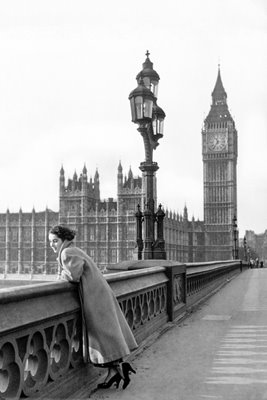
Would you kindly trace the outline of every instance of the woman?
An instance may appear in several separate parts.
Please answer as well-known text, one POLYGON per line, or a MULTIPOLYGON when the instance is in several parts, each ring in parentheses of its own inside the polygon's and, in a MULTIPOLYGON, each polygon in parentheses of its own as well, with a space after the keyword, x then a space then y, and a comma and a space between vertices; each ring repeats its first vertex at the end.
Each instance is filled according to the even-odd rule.
POLYGON ((67 227, 59 225, 52 228, 49 233, 49 238, 50 246, 57 255, 57 259, 59 264, 59 271, 61 279, 79 283, 79 289, 85 334, 85 347, 88 354, 87 359, 97 367, 108 367, 108 373, 104 382, 98 385, 99 388, 109 388, 114 382, 118 388, 119 384, 123 378, 123 390, 127 387, 130 381, 129 376, 129 372, 135 372, 129 363, 122 362, 122 359, 138 346, 114 294, 104 277, 92 259, 82 250, 74 245, 73 240, 76 233, 67 227))

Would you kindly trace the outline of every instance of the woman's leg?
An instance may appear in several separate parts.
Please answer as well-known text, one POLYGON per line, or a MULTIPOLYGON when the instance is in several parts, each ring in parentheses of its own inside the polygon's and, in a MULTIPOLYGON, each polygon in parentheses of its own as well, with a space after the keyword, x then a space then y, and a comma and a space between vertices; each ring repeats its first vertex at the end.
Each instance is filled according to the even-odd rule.
POLYGON ((126 389, 130 382, 130 378, 129 376, 131 373, 132 371, 135 375, 136 372, 130 364, 129 362, 125 362, 123 363, 122 364, 122 369, 124 377, 123 389, 126 389))
POLYGON ((122 360, 115 360, 117 361, 106 363, 107 364, 95 365, 102 368, 108 368, 107 376, 105 378, 104 382, 100 383, 97 388, 106 388, 110 387, 114 382, 118 388, 121 379, 125 379, 124 378, 121 365, 122 360))
POLYGON ((115 373, 117 373, 122 377, 120 378, 124 379, 124 377, 121 362, 122 364, 122 360, 118 360, 120 361, 115 361, 112 366, 111 368, 117 372, 115 373))
POLYGON ((126 389, 130 382, 130 377, 128 376, 132 373, 136 374, 136 372, 133 368, 129 362, 122 362, 122 360, 118 360, 108 364, 108 374, 104 382, 98 385, 98 388, 107 388, 111 387, 115 382, 117 388, 118 388, 121 380, 123 380, 123 389, 126 389))

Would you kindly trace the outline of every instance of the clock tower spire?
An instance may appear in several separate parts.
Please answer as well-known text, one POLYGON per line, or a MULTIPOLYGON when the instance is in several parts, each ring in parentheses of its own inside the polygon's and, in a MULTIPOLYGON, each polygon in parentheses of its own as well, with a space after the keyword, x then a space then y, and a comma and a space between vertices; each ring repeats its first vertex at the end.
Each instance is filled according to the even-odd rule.
POLYGON ((227 104, 227 94, 223 86, 221 78, 220 69, 220 65, 218 65, 218 74, 216 83, 214 89, 212 93, 212 104, 214 105, 223 104, 227 104))
POLYGON ((236 172, 237 160, 237 133, 234 121, 229 111, 227 103, 227 94, 224 88, 221 77, 220 67, 219 65, 216 83, 212 95, 212 102, 210 110, 204 122, 202 133, 203 176, 204 194, 204 219, 206 251, 206 261, 232 259, 233 240, 232 223, 233 218, 237 215, 237 176, 236 172))

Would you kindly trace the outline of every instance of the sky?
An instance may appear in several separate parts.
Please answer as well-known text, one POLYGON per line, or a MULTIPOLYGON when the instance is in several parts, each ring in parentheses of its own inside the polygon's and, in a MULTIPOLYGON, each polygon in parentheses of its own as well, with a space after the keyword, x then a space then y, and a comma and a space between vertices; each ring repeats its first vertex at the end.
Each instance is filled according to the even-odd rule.
POLYGON ((149 0, 145 1, 105 0, 95 2, 82 0, 11 0, 0 2, 0 133, 1 141, 0 174, 0 213, 31 210, 42 211, 47 207, 55 211, 59 209, 59 171, 63 164, 66 178, 72 178, 75 171, 80 174, 85 163, 89 178, 99 171, 101 198, 117 197, 117 168, 121 160, 124 175, 131 168, 134 176, 141 175, 139 165, 145 158, 143 141, 131 119, 128 95, 137 86, 136 75, 141 71, 147 49, 155 69, 160 76, 158 104, 166 113, 164 136, 154 153, 154 159, 159 165, 157 176, 158 201, 166 209, 181 213, 186 204, 190 218, 203 220, 203 179, 201 145, 201 130, 211 104, 211 94, 217 78, 219 63, 223 84, 228 96, 228 105, 235 122, 238 133, 237 189, 238 193, 238 225, 241 237, 248 228, 259 234, 267 230, 267 72, 267 2, 263 0, 149 0))

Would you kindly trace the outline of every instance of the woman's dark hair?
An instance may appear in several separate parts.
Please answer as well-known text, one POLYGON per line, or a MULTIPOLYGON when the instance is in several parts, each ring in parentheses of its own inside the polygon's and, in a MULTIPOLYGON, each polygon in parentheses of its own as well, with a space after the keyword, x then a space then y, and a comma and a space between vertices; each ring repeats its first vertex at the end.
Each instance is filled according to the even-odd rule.
POLYGON ((57 235, 59 239, 63 240, 61 241, 68 240, 73 240, 76 234, 76 232, 66 226, 60 225, 56 225, 50 229, 49 233, 57 235))

